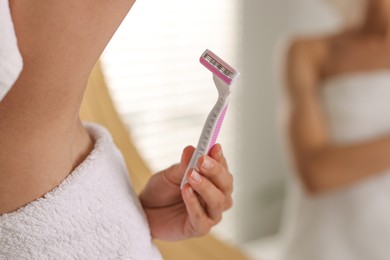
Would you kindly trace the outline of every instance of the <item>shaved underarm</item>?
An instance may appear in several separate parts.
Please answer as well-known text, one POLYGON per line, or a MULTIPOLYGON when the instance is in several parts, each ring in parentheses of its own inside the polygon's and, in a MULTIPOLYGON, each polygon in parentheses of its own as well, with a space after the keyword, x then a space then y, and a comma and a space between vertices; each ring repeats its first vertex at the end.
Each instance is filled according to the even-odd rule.
POLYGON ((38 1, 22 0, 11 1, 11 9, 17 35, 19 47, 24 60, 25 68, 24 72, 29 78, 29 87, 24 88, 22 92, 31 90, 28 97, 32 102, 41 101, 44 95, 45 104, 40 112, 47 111, 46 108, 62 109, 68 106, 72 109, 80 102, 89 73, 106 45, 121 22, 124 18, 134 1, 122 0, 105 1, 101 0, 69 0, 65 1, 55 0, 42 0, 38 1))
POLYGON ((11 90, 0 104, 0 213, 11 211, 43 195, 63 180, 80 160, 91 148, 91 141, 78 119, 79 108, 90 72, 108 42, 130 9, 135 0, 113 0, 109 1, 99 0, 42 0, 38 1, 22 0, 10 0, 10 7, 20 50, 24 61, 23 71, 11 90))

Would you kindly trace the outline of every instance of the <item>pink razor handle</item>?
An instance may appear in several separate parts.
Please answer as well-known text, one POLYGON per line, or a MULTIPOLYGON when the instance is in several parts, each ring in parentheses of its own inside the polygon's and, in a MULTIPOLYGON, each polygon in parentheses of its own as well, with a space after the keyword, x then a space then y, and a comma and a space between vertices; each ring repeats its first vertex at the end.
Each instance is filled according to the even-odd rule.
POLYGON ((205 123, 195 151, 187 168, 181 184, 182 189, 187 182, 188 175, 192 169, 198 170, 197 163, 200 157, 207 155, 216 142, 224 117, 226 113, 229 101, 229 97, 231 92, 230 87, 233 82, 239 77, 239 73, 221 59, 216 55, 207 49, 200 58, 200 62, 213 73, 213 79, 219 94, 218 100, 209 114, 205 123))

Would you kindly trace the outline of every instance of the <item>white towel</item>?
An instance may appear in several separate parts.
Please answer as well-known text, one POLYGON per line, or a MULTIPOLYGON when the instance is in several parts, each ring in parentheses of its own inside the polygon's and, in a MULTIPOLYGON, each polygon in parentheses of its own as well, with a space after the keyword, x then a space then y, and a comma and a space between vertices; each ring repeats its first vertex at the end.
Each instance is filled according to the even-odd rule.
POLYGON ((84 161, 56 188, 41 198, 12 213, 0 215, 0 259, 15 260, 27 259, 31 260, 58 259, 123 259, 146 260, 161 259, 160 254, 152 242, 149 227, 138 199, 129 184, 127 173, 123 158, 114 144, 108 131, 98 125, 86 124, 86 128, 95 141, 94 149, 84 161))
POLYGON ((21 56, 18 48, 17 43, 16 37, 10 13, 9 4, 8 0, 0 0, 0 102, 8 92, 18 77, 22 69, 23 64, 21 56))

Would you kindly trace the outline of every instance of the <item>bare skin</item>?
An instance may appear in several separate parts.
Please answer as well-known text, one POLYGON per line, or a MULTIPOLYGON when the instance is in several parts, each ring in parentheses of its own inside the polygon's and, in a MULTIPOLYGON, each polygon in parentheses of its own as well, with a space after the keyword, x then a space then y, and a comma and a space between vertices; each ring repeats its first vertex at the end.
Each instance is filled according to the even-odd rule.
POLYGON ((288 108, 288 136, 295 165, 307 191, 313 194, 317 194, 343 188, 361 182, 386 170, 390 169, 390 134, 367 142, 358 143, 351 145, 340 145, 332 143, 329 137, 328 129, 319 97, 319 93, 322 81, 330 77, 346 74, 367 72, 385 69, 390 69, 390 0, 371 0, 368 5, 365 20, 358 28, 349 29, 338 34, 327 37, 311 39, 299 39, 292 44, 288 54, 286 66, 286 93, 288 108))
POLYGON ((81 162, 92 148, 92 140, 81 125, 78 116, 84 90, 90 72, 103 49, 132 5, 134 1, 115 1, 110 3, 103 1, 45 1, 35 2, 23 1, 10 1, 11 11, 15 26, 19 46, 24 62, 24 68, 18 80, 0 105, 0 144, 1 148, 0 165, 0 213, 11 212, 51 190, 72 171, 75 166, 81 162))
MULTIPOLYGON (((87 81, 90 73, 99 56, 134 3, 134 0, 115 0, 111 1, 91 0, 71 0, 67 1, 51 0, 34 1, 20 0, 10 0, 10 6, 20 49, 24 63, 23 71, 11 90, 0 104, 0 214, 12 212, 50 191, 69 175, 76 166, 82 162, 92 149, 94 142, 83 127, 79 118, 79 110, 87 81)), ((216 145, 212 150, 210 156, 202 157, 200 164, 206 160, 214 162, 212 168, 199 166, 198 182, 191 182, 181 191, 177 182, 184 174, 184 170, 193 152, 191 148, 185 149, 181 163, 153 176, 140 198, 148 218, 152 234, 156 238, 174 240, 203 235, 221 219, 222 212, 231 206, 232 180, 220 145, 216 145), (162 200, 160 194, 172 194, 162 200), (157 219, 166 219, 165 224, 157 219), (162 193, 156 194, 156 189, 162 193)))
POLYGON ((190 174, 189 183, 180 191, 180 185, 183 175, 194 151, 194 147, 188 147, 184 149, 181 162, 153 176, 144 190, 140 195, 140 199, 145 211, 153 237, 159 239, 171 241, 200 236, 207 234, 213 226, 220 222, 223 212, 232 206, 232 175, 228 172, 227 162, 223 155, 221 146, 218 144, 211 149, 209 156, 202 157, 198 162, 199 174, 197 178, 190 174))

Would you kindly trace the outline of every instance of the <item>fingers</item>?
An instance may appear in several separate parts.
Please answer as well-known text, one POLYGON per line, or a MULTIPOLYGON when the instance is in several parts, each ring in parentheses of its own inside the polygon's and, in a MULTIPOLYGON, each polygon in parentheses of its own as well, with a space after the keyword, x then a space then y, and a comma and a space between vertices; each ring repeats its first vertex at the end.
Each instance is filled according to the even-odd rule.
POLYGON ((202 175, 206 177, 226 195, 226 196, 231 195, 233 188, 233 177, 226 168, 223 163, 221 163, 208 156, 205 156, 200 158, 198 163, 198 167, 202 175))
POLYGON ((208 216, 216 222, 220 221, 222 217, 222 213, 225 209, 225 195, 212 183, 206 178, 200 175, 196 170, 192 170, 191 174, 189 176, 189 182, 191 186, 197 193, 205 203, 206 207, 205 208, 208 216))
MULTIPOLYGON (((227 164, 220 145, 215 145, 211 150, 208 156, 201 157, 198 163, 199 172, 194 169, 191 170, 188 177, 188 184, 183 188, 182 193, 183 199, 186 205, 187 210, 192 229, 192 235, 201 235, 205 234, 216 224, 221 220, 223 211, 229 209, 232 205, 232 193, 233 179, 227 168, 227 164)), ((190 159, 194 151, 194 147, 187 147, 183 153, 181 164, 187 166, 190 159)))
POLYGON ((214 222, 208 217, 200 203, 199 200, 191 186, 187 184, 182 190, 182 196, 184 200, 190 223, 189 228, 191 229, 186 231, 188 237, 195 236, 202 236, 208 233, 214 224, 214 222))
MULTIPOLYGON (((163 177, 167 179, 170 182, 176 184, 174 185, 178 185, 180 184, 188 165, 195 150, 196 149, 192 146, 187 146, 183 151, 180 162, 178 165, 174 165, 167 169, 163 171, 163 177)), ((227 169, 227 165, 225 157, 223 155, 221 145, 217 144, 213 146, 213 147, 210 151, 210 156, 219 163, 222 164, 223 168, 227 169)), ((224 187, 227 189, 230 187, 224 187)))
POLYGON ((228 169, 228 165, 225 156, 224 156, 222 148, 220 144, 215 144, 212 148, 209 153, 209 156, 221 163, 226 169, 228 169))

